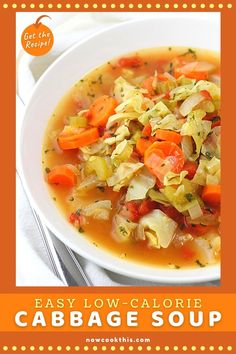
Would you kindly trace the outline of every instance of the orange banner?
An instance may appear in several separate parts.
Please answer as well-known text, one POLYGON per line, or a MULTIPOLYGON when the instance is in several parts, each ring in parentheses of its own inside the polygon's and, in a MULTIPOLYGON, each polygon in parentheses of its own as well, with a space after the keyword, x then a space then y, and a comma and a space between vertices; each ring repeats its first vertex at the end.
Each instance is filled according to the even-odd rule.
POLYGON ((58 332, 76 332, 80 331, 101 332, 107 331, 114 332, 122 331, 133 332, 140 332, 149 331, 153 332, 178 331, 194 331, 223 332, 236 331, 235 320, 235 310, 232 306, 236 301, 236 294, 173 294, 169 295, 159 294, 118 294, 114 295, 101 293, 93 294, 73 294, 50 294, 10 294, 0 295, 1 306, 0 331, 29 332, 58 332))

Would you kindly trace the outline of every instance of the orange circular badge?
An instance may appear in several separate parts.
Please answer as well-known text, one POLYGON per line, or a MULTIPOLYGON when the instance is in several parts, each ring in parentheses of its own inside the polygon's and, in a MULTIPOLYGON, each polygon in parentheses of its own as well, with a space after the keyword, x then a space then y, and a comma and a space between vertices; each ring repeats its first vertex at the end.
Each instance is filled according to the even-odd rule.
POLYGON ((39 21, 43 18, 46 17, 50 18, 50 17, 46 15, 41 15, 36 21, 36 22, 26 27, 21 36, 21 41, 23 49, 29 54, 33 56, 41 56, 47 54, 51 49, 53 45, 54 41, 54 37, 52 31, 46 26, 39 21))

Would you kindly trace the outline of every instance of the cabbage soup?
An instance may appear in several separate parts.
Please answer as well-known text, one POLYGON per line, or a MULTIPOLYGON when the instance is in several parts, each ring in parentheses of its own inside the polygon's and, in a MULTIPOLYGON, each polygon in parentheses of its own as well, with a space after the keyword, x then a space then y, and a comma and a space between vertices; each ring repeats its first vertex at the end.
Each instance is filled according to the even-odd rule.
POLYGON ((58 104, 49 121, 44 137, 42 159, 43 172, 52 197, 64 216, 78 232, 78 238, 87 238, 97 247, 101 247, 121 258, 158 267, 168 267, 172 269, 195 267, 204 267, 219 262, 220 254, 220 137, 221 130, 219 57, 216 53, 198 49, 179 47, 165 47, 167 48, 146 49, 111 60, 79 79, 58 104))

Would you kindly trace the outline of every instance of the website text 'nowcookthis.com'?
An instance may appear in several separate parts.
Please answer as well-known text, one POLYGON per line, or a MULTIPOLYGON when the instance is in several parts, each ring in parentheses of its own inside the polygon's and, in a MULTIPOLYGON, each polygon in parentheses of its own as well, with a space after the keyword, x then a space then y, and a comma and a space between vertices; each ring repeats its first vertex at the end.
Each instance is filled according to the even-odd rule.
POLYGON ((90 337, 92 338, 86 338, 86 343, 150 343, 151 339, 149 338, 142 337, 138 338, 124 337, 126 336, 116 337, 117 336, 109 338, 108 337, 100 338, 90 337))

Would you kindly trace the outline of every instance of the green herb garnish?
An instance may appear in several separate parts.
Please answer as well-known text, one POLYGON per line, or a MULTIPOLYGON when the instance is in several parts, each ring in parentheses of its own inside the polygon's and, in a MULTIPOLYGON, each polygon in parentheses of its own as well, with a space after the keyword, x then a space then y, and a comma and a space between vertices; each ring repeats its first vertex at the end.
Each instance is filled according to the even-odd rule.
POLYGON ((80 214, 81 216, 81 209, 76 209, 78 210, 74 213, 79 216, 80 214))
POLYGON ((203 265, 199 260, 196 260, 196 263, 201 267, 205 267, 204 263, 203 265))
POLYGON ((120 225, 119 230, 123 235, 127 235, 127 233, 126 229, 122 226, 121 227, 120 225))
POLYGON ((188 48, 188 50, 184 53, 179 56, 185 56, 191 54, 195 60, 197 58, 196 51, 192 50, 194 49, 188 48))
POLYGON ((185 193, 185 197, 190 203, 194 198, 193 194, 189 193, 187 193, 186 195, 185 193))
POLYGON ((205 154, 205 157, 209 160, 211 160, 212 156, 210 152, 208 150, 205 154))
POLYGON ((211 119, 212 123, 213 123, 217 122, 221 120, 221 117, 220 116, 217 116, 213 117, 212 121, 211 119))

